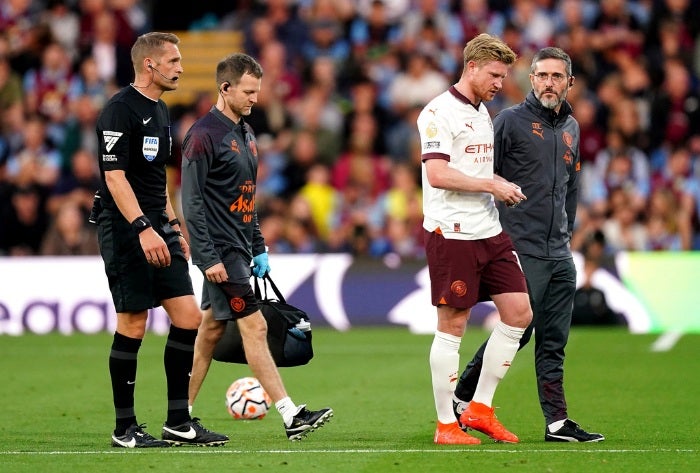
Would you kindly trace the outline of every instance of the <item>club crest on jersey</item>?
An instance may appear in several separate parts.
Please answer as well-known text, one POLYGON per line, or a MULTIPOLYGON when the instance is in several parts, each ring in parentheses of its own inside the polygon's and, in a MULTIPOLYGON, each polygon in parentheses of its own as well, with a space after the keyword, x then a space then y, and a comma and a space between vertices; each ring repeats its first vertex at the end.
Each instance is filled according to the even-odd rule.
POLYGON ((258 156, 257 144, 255 141, 251 140, 249 143, 249 147, 253 156, 256 157, 258 156))
POLYGON ((235 152, 236 153, 240 153, 240 151, 238 143, 236 140, 231 140, 231 151, 235 152))
POLYGON ((143 154, 146 160, 150 162, 154 160, 158 154, 159 148, 159 138, 157 137, 144 136, 143 142, 142 149, 143 154))

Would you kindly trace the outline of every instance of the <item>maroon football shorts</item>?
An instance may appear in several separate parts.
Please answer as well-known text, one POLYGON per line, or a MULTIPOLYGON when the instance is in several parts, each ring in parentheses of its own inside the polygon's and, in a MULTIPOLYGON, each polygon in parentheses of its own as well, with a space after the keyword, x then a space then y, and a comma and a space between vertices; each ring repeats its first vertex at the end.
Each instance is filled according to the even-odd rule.
POLYGON ((445 305, 455 308, 465 309, 473 307, 477 302, 489 300, 491 295, 514 292, 527 293, 526 281, 510 237, 504 232, 490 238, 475 240, 466 240, 446 239, 441 233, 424 231, 425 245, 431 283, 432 304, 436 306, 445 305))

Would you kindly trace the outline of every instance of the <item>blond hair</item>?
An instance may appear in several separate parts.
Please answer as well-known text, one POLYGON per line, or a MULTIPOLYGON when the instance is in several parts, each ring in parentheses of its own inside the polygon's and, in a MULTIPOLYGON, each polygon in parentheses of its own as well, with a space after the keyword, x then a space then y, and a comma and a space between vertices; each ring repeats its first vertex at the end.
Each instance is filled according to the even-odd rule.
POLYGON ((463 51, 463 59, 465 68, 468 62, 473 61, 480 66, 488 62, 497 61, 510 66, 517 60, 517 55, 508 45, 499 38, 485 33, 482 33, 475 37, 467 43, 463 51))
POLYGON ((135 69, 138 69, 138 64, 146 57, 153 56, 162 51, 165 43, 171 43, 177 45, 180 41, 177 35, 172 33, 158 32, 150 32, 142 35, 137 38, 131 50, 131 58, 135 69))

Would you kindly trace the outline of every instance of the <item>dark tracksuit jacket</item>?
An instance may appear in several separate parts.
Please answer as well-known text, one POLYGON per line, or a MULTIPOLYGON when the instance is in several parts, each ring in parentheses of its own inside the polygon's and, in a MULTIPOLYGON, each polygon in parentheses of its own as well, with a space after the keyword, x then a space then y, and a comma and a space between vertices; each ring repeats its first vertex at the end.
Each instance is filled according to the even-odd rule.
POLYGON ((251 128, 241 120, 237 125, 213 106, 210 111, 196 122, 188 132, 183 143, 182 204, 190 236, 191 251, 193 263, 203 271, 222 261, 223 256, 233 251, 239 252, 249 263, 253 256, 265 252, 265 241, 260 231, 255 203, 255 193, 258 164, 257 142, 251 128))

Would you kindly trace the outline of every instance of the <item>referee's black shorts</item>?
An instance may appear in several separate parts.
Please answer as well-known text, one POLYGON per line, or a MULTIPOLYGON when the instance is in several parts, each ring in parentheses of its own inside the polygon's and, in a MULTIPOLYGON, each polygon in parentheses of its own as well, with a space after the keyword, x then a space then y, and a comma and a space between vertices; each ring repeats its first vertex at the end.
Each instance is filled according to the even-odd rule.
POLYGON ((149 264, 141 247, 138 236, 132 229, 130 224, 119 212, 106 209, 98 217, 98 240, 116 312, 137 312, 159 306, 163 300, 186 295, 194 295, 193 287, 189 272, 189 266, 180 245, 179 236, 168 223, 168 215, 164 212, 146 213, 153 227, 167 244, 171 257, 171 265, 163 268, 156 268, 149 264))

